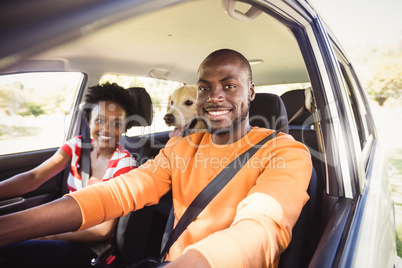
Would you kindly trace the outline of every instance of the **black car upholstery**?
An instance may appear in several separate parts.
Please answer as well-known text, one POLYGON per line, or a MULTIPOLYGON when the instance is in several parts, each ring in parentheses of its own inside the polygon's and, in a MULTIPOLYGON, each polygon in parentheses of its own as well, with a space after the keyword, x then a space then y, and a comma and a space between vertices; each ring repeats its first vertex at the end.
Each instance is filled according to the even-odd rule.
MULTIPOLYGON (((313 166, 312 175, 308 191, 310 199, 304 207, 298 221, 293 229, 293 233, 292 242, 282 255, 279 267, 307 267, 311 259, 320 237, 320 228, 322 196, 324 189, 324 181, 322 163, 317 156, 312 154, 312 162, 313 166)), ((305 112, 293 120, 289 125, 289 134, 293 136, 296 140, 301 142, 307 146, 311 153, 318 152, 317 134, 315 129, 312 114, 305 112)), ((285 106, 289 118, 292 118, 305 103, 305 89, 298 89, 285 92, 281 97, 285 106)))
MULTIPOLYGON (((287 111, 283 102, 279 96, 274 94, 268 93, 256 93, 255 98, 250 104, 250 109, 249 113, 250 117, 250 125, 265 128, 274 129, 278 129, 287 123, 288 119, 287 111)), ((285 127, 281 132, 288 133, 288 127, 285 127)))

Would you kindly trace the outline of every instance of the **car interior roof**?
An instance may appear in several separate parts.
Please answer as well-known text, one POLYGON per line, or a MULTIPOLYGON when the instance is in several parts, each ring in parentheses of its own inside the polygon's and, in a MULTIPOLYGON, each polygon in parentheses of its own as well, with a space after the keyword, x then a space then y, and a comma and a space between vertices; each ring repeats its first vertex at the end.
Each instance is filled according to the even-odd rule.
MULTIPOLYGON (((79 38, 55 47, 38 54, 31 59, 46 61, 57 60, 65 71, 80 71, 88 73, 90 83, 98 83, 101 74, 110 73, 118 73, 152 77, 177 81, 192 84, 196 82, 196 74, 198 66, 205 56, 216 49, 225 48, 231 48, 240 51, 250 60, 263 61, 258 64, 252 65, 253 73, 253 80, 256 85, 268 85, 272 84, 308 82, 308 77, 303 59, 296 39, 289 28, 271 16, 262 13, 254 20, 250 22, 239 21, 227 15, 221 5, 221 1, 209 0, 191 1, 175 5, 147 14, 131 18, 93 32, 88 33, 79 38)), ((241 10, 250 7, 246 4, 238 3, 236 8, 241 10)), ((81 29, 85 33, 85 26, 81 29)))

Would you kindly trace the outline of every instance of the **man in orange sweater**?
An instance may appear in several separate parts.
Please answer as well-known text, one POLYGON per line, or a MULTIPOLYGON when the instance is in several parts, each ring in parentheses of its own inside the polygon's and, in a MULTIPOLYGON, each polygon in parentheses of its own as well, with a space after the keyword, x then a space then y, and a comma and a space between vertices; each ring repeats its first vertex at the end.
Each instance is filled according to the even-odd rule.
MULTIPOLYGON (((208 131, 198 132, 185 137, 173 137, 156 157, 138 168, 117 178, 112 181, 78 191, 50 204, 0 219, 0 242, 9 243, 24 239, 55 233, 87 228, 158 202, 160 197, 172 189, 176 224, 192 201, 205 186, 230 162, 249 148, 273 132, 271 129, 250 128, 248 114, 250 101, 254 99, 255 94, 250 65, 245 57, 236 51, 225 49, 213 52, 201 64, 198 73, 198 94, 197 105, 199 114, 208 122, 208 131)), ((171 248, 167 257, 171 262, 165 267, 277 267, 280 255, 290 242, 292 229, 304 205, 308 201, 307 189, 312 169, 310 155, 307 148, 288 135, 281 133, 275 139, 268 142, 247 162, 237 174, 188 227, 171 248)))

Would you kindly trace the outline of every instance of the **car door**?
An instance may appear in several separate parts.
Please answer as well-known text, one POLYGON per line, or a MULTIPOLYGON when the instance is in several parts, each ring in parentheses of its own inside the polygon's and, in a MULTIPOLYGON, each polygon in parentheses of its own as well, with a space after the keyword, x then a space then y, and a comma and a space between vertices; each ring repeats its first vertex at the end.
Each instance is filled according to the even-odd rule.
MULTIPOLYGON (((28 171, 39 165, 52 156, 65 141, 73 135, 74 122, 77 118, 77 96, 81 95, 87 78, 83 73, 56 72, 23 72, 18 73, 0 75, 0 111, 1 115, 0 128, 0 182, 17 174, 28 171)), ((0 200, 0 215, 21 210, 48 202, 60 196, 67 191, 66 184, 66 177, 69 171, 69 167, 49 180, 33 191, 22 195, 0 200)))
POLYGON ((326 146, 325 163, 327 170, 326 187, 323 199, 323 220, 325 224, 322 235, 309 267, 392 267, 394 260, 395 252, 395 233, 392 202, 390 193, 389 182, 385 172, 386 162, 375 128, 366 95, 360 84, 351 64, 342 49, 333 37, 328 34, 319 17, 316 17, 307 32, 313 48, 321 81, 312 80, 313 87, 321 87, 324 94, 316 94, 322 124, 324 141, 326 146))

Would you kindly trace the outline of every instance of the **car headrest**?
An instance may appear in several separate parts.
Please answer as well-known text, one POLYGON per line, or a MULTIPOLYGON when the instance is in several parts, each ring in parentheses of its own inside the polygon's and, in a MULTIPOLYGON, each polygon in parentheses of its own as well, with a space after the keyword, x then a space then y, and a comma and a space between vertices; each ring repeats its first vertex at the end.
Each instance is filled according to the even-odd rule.
MULTIPOLYGON (((294 90, 288 91, 281 95, 281 99, 282 99, 285 106, 289 118, 292 118, 293 116, 305 103, 306 98, 304 89, 296 89, 298 90, 294 90)), ((304 113, 299 116, 300 117, 295 118, 292 122, 293 125, 303 125, 306 120, 310 115, 309 113, 304 113)))
POLYGON ((132 104, 137 106, 138 113, 138 117, 131 119, 134 121, 133 126, 143 126, 143 127, 151 125, 153 120, 153 108, 152 101, 149 95, 145 89, 141 87, 133 87, 127 89, 133 98, 135 102, 136 103, 132 104))
MULTIPOLYGON (((277 95, 269 93, 256 93, 255 98, 250 104, 250 112, 249 110, 250 124, 251 126, 255 126, 277 130, 278 129, 286 124, 288 120, 286 109, 281 98, 277 95)), ((281 131, 288 134, 288 127, 287 126, 281 131)))

